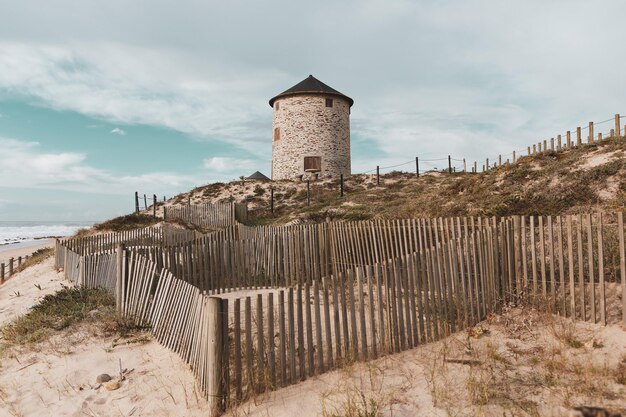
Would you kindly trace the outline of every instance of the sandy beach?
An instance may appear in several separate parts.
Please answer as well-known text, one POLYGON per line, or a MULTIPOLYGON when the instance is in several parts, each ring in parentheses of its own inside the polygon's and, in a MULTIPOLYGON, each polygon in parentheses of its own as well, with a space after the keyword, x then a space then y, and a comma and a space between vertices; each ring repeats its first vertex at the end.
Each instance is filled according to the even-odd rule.
POLYGON ((54 239, 42 239, 38 240, 35 240, 0 246, 0 263, 8 263, 9 259, 13 257, 16 259, 20 256, 24 257, 25 256, 30 255, 34 252, 40 249, 54 246, 54 239))

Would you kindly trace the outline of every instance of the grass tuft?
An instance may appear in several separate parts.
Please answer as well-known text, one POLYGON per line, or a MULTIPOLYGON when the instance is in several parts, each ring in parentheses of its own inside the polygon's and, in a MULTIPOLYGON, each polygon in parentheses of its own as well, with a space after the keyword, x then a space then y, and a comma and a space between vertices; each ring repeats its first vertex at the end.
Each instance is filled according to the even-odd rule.
POLYGON ((18 272, 22 271, 27 268, 38 264, 42 262, 54 254, 54 248, 42 248, 34 252, 28 259, 24 260, 20 266, 17 270, 18 272))
POLYGON ((101 331, 106 335, 117 333, 125 336, 139 329, 129 321, 118 316, 115 311, 115 301, 113 296, 103 289, 90 289, 79 287, 69 288, 67 287, 53 294, 47 295, 24 315, 0 329, 0 333, 4 347, 37 343, 44 341, 56 332, 62 331, 82 322, 97 323, 101 331))

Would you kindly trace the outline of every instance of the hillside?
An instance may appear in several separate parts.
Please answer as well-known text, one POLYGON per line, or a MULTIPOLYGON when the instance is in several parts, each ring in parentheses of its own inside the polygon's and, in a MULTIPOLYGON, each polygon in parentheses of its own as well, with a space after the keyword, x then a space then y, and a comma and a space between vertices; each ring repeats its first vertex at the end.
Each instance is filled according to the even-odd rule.
POLYGON ((256 224, 321 221, 327 218, 353 220, 445 216, 494 216, 542 214, 547 215, 571 214, 594 209, 612 210, 623 207, 626 200, 626 182, 624 158, 626 147, 625 137, 618 140, 607 140, 559 152, 551 152, 520 158, 517 163, 504 165, 484 173, 452 173, 431 171, 416 177, 414 173, 392 172, 381 176, 380 186, 376 186, 376 175, 353 175, 345 180, 345 197, 339 198, 339 180, 327 180, 311 183, 311 205, 307 206, 306 182, 298 181, 214 183, 199 187, 168 200, 164 206, 185 203, 212 203, 220 201, 248 201, 251 222, 256 224), (270 186, 275 188, 275 212, 273 216, 269 210, 270 186))

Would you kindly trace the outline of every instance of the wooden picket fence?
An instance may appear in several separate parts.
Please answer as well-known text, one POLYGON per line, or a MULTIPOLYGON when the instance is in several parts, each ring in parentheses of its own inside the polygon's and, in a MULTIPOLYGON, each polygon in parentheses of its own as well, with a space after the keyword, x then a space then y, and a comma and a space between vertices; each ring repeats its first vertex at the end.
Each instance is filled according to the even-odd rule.
POLYGON ((205 236, 169 245, 139 233, 112 251, 110 238, 107 244, 57 242, 57 262, 62 262, 68 278, 80 285, 103 287, 115 292, 120 313, 150 327, 159 341, 179 354, 191 367, 215 414, 259 393, 298 382, 356 360, 366 360, 441 339, 454 332, 471 327, 508 303, 530 305, 568 317, 604 324, 626 322, 626 269, 622 212, 563 216, 516 216, 504 218, 450 218, 328 223, 311 225, 252 228, 238 224, 205 236), (256 290, 242 295, 241 290, 256 290))
POLYGON ((230 226, 240 222, 245 222, 247 219, 247 204, 243 203, 229 203, 209 203, 197 204, 179 205, 168 207, 164 207, 164 220, 174 220, 178 219, 190 224, 204 228, 221 228, 230 226))

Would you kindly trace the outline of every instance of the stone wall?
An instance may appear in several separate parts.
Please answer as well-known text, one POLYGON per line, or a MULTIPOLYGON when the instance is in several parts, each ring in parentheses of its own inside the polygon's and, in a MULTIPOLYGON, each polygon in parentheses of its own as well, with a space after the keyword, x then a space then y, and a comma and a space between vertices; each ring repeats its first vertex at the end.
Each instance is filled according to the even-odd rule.
POLYGON ((280 128, 280 139, 273 140, 272 155, 272 179, 276 180, 285 179, 295 179, 305 174, 304 167, 304 158, 310 156, 317 156, 321 157, 322 164, 320 176, 330 176, 349 175, 351 171, 350 148, 350 127, 349 123, 350 107, 348 101, 336 96, 317 94, 301 94, 277 99, 274 103, 272 135, 276 129, 280 128), (333 107, 326 107, 326 98, 333 98, 333 107))

